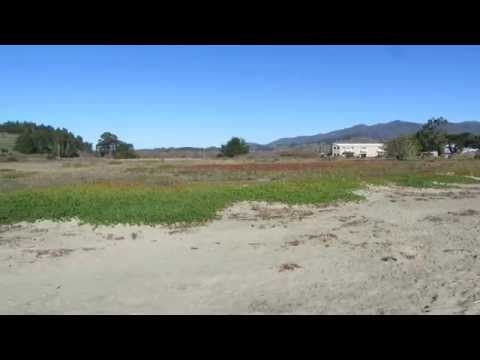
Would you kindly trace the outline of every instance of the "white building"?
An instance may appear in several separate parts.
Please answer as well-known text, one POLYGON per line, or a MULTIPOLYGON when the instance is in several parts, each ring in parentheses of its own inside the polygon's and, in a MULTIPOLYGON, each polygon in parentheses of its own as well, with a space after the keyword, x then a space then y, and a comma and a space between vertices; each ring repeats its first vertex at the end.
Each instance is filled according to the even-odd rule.
POLYGON ((334 143, 332 147, 332 156, 355 157, 363 158, 368 157, 374 157, 383 156, 384 152, 384 143, 342 143, 334 143))

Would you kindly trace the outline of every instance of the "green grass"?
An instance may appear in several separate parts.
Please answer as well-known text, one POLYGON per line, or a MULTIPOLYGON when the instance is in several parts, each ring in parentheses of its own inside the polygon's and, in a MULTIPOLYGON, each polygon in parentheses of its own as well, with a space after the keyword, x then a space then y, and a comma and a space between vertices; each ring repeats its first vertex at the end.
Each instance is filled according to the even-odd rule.
POLYGON ((41 190, 23 190, 7 193, 0 193, 0 223, 13 223, 23 221, 33 221, 42 219, 61 220, 77 218, 86 223, 101 224, 127 223, 132 224, 154 224, 199 223, 215 218, 219 210, 238 201, 255 201, 282 202, 288 204, 318 204, 342 200, 346 202, 362 198, 351 191, 360 187, 358 183, 350 180, 322 180, 324 181, 280 182, 258 185, 234 185, 230 184, 220 185, 202 184, 173 188, 151 188, 140 186, 122 186, 94 185, 41 190))
POLYGON ((329 167, 315 171, 271 172, 257 172, 253 171, 235 172, 210 171, 201 173, 198 179, 191 174, 186 175, 171 165, 147 167, 148 172, 138 171, 145 167, 127 168, 130 174, 142 173, 132 179, 121 177, 109 183, 87 183, 80 185, 64 185, 56 187, 41 188, 29 178, 30 173, 9 170, 0 172, 0 224, 46 219, 59 220, 77 218, 86 223, 99 224, 114 224, 118 223, 147 224, 199 223, 213 219, 219 211, 238 201, 256 201, 279 202, 287 204, 321 204, 339 201, 352 201, 362 199, 353 192, 367 184, 382 185, 394 185, 422 188, 443 188, 458 184, 470 184, 480 182, 465 176, 478 175, 480 161, 441 162, 414 161, 410 162, 379 162, 370 163, 338 162, 329 167))

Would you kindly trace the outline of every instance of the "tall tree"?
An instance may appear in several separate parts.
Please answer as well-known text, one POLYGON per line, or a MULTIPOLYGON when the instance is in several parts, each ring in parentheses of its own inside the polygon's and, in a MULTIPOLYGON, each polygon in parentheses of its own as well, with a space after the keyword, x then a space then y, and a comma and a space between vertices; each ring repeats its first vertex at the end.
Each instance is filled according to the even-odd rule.
POLYGON ((116 135, 109 132, 104 132, 98 141, 97 146, 97 150, 101 157, 108 155, 111 157, 118 158, 132 158, 136 156, 133 145, 124 142, 120 140, 116 135))
POLYGON ((109 132, 104 132, 100 137, 100 138, 97 143, 97 150, 100 154, 102 156, 109 155, 113 157, 115 153, 117 147, 119 143, 118 137, 116 135, 109 132))
POLYGON ((429 119, 428 121, 416 134, 417 139, 421 147, 422 151, 436 151, 440 154, 442 154, 445 146, 448 142, 447 137, 446 125, 448 124, 448 120, 442 117, 429 119))

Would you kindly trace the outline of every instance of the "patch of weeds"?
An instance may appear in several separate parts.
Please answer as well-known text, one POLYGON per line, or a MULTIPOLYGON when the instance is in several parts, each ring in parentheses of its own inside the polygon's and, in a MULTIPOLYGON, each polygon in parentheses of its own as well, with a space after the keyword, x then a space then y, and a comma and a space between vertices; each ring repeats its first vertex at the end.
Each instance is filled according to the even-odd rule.
POLYGON ((2 159, 3 161, 8 162, 18 162, 19 160, 18 158, 12 155, 8 155, 3 159, 2 159))
POLYGON ((51 257, 60 257, 68 254, 74 251, 74 249, 43 249, 41 250, 23 250, 26 252, 31 252, 36 254, 36 257, 40 257, 45 255, 51 257))
MULTIPOLYGON (((4 171, 1 173, 0 174, 0 178, 10 180, 14 180, 16 179, 28 177, 34 174, 35 174, 35 172, 27 171, 20 171, 13 170, 9 171, 4 171)), ((11 170, 9 169, 4 169, 7 170, 11 170)))
POLYGON ((480 212, 472 209, 468 209, 457 212, 448 212, 448 214, 458 216, 469 216, 480 215, 480 212))
POLYGON ((301 266, 297 264, 293 263, 284 263, 286 264, 282 264, 279 268, 279 272, 290 271, 292 271, 296 269, 301 268, 301 266))
POLYGON ((436 223, 439 223, 444 221, 443 218, 442 218, 438 216, 428 216, 423 219, 424 220, 425 220, 436 223))
POLYGON ((396 263, 397 259, 395 257, 391 256, 387 256, 380 259, 385 262, 391 261, 395 261, 396 263))
POLYGON ((289 246, 299 246, 299 245, 304 243, 304 241, 296 240, 292 240, 294 241, 290 241, 286 243, 288 247, 289 246))
POLYGON ((87 167, 91 165, 84 163, 63 163, 62 166, 64 168, 78 168, 87 167))

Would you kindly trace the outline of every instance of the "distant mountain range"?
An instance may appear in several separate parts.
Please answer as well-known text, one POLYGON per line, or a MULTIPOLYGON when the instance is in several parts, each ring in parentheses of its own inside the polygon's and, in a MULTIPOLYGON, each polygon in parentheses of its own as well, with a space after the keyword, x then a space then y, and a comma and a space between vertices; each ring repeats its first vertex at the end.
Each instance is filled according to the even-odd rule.
MULTIPOLYGON (((345 140, 353 140, 357 139, 377 141, 385 141, 403 135, 407 135, 415 133, 421 128, 423 124, 404 121, 397 120, 389 122, 372 125, 359 124, 352 127, 326 133, 309 136, 301 136, 286 138, 282 138, 265 145, 255 144, 251 144, 257 149, 266 149, 278 147, 284 147, 299 146, 322 143, 330 143, 345 140)), ((457 123, 448 123, 447 128, 448 133, 457 133, 468 132, 476 134, 480 134, 480 121, 468 121, 457 123)))

